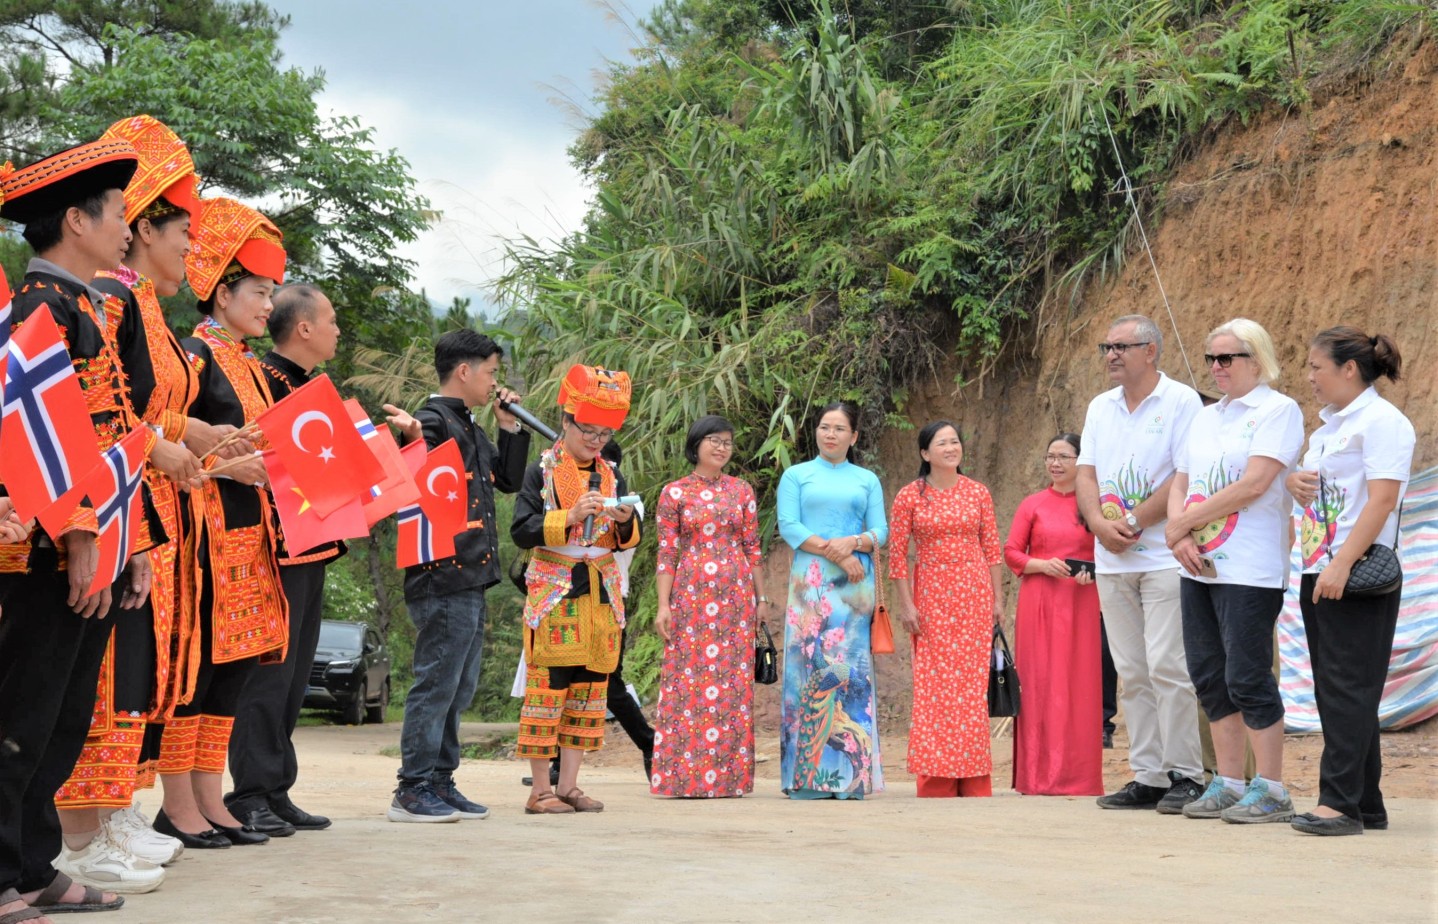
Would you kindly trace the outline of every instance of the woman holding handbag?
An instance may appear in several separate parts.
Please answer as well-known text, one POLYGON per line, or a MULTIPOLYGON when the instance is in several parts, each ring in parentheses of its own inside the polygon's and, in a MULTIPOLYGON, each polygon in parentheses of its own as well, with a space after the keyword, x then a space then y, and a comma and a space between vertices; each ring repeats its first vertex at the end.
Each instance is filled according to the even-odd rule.
POLYGON ((1028 795, 1103 795, 1100 607, 1091 564, 1094 540, 1078 513, 1076 486, 1080 436, 1064 432, 1050 441, 1043 460, 1051 486, 1022 500, 1016 512, 1004 551, 1006 564, 1021 579, 1015 623, 1015 644, 1024 668, 1023 710, 1015 719, 1013 789, 1028 795), (1072 568, 1069 561, 1089 562, 1089 568, 1072 568))
POLYGON ((858 411, 838 401, 823 408, 816 431, 818 458, 787 468, 779 482, 777 510, 780 533, 794 551, 786 615, 781 737, 781 786, 791 799, 858 799, 883 788, 870 636, 875 600, 872 555, 885 541, 887 530, 881 484, 873 472, 853 464, 851 455, 858 438, 858 411))
POLYGON ((1300 468, 1286 478, 1287 491, 1304 507, 1300 534, 1304 569, 1300 589, 1300 605, 1312 662, 1315 693, 1324 733, 1317 806, 1313 812, 1297 815, 1290 824, 1301 832, 1323 835, 1361 834, 1366 828, 1387 829, 1388 818, 1379 784, 1382 770, 1378 711, 1390 661, 1401 595, 1401 574, 1394 554, 1398 541, 1400 502, 1409 480, 1416 434, 1411 423, 1394 405, 1379 396, 1375 384, 1380 377, 1399 380, 1402 360, 1396 343, 1386 335, 1367 336, 1357 328, 1342 326, 1321 331, 1312 342, 1308 359, 1310 385, 1324 407, 1319 413, 1323 423, 1312 435, 1300 468), (1373 565, 1385 565, 1397 575, 1374 575, 1373 565))
POLYGON ((988 796, 992 794, 989 714, 986 703, 993 632, 1004 611, 1002 559, 993 503, 987 488, 959 473, 964 450, 955 424, 941 420, 926 425, 917 436, 921 460, 918 479, 905 486, 895 498, 891 517, 892 543, 889 571, 898 595, 897 617, 913 637, 913 703, 907 768, 917 776, 918 797, 988 796), (911 538, 917 548, 917 563, 911 576, 908 555, 911 538))
POLYGON ((761 557, 755 493, 748 483, 723 471, 732 457, 734 428, 725 418, 707 414, 692 425, 685 441, 685 457, 695 467, 691 474, 665 486, 660 494, 656 516, 658 539, 656 570, 658 605, 654 628, 665 641, 655 726, 651 792, 663 796, 701 798, 740 796, 753 791, 754 765, 753 697, 756 607, 762 601, 759 573, 761 557))

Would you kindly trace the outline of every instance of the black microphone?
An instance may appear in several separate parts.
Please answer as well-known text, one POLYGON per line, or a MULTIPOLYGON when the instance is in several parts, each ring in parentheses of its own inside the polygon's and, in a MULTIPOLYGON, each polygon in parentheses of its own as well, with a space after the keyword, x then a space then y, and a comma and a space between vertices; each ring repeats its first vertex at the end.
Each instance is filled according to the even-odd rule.
MULTIPOLYGON (((593 538, 595 515, 591 514, 585 518, 584 525, 583 538, 585 542, 591 542, 593 538)), ((601 474, 597 471, 593 471, 590 476, 588 487, 590 492, 598 491, 601 486, 601 474)), ((601 464, 596 460, 596 465, 601 464)))
POLYGON ((523 425, 547 439, 553 441, 558 439, 558 434, 518 404, 500 400, 497 407, 515 416, 519 421, 523 425))

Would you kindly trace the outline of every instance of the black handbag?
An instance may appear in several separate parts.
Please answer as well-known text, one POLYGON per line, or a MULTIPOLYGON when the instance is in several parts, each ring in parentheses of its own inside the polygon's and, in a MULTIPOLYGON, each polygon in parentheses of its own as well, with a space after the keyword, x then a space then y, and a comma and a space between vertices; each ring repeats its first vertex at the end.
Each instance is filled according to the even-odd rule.
MULTIPOLYGON (((1401 587, 1403 578, 1401 564, 1397 550, 1401 535, 1402 502, 1400 501, 1398 512, 1394 547, 1373 543, 1352 566, 1344 591, 1344 597, 1373 597, 1386 595, 1401 587)), ((1324 481, 1319 474, 1320 504, 1327 509, 1324 493, 1324 481)), ((1326 550, 1329 561, 1333 558, 1331 544, 1326 550)))
POLYGON ((988 712, 991 717, 1015 717, 1020 713, 1021 695, 1021 685, 1017 669, 1001 626, 995 625, 993 635, 993 647, 991 655, 988 694, 988 712))
POLYGON ((510 563, 508 570, 508 577, 521 594, 528 595, 527 574, 527 568, 532 556, 532 549, 519 549, 510 563))
POLYGON ((778 679, 777 662, 777 653, 770 633, 765 622, 761 621, 756 627, 755 638, 754 677, 756 683, 768 685, 776 683, 778 679))

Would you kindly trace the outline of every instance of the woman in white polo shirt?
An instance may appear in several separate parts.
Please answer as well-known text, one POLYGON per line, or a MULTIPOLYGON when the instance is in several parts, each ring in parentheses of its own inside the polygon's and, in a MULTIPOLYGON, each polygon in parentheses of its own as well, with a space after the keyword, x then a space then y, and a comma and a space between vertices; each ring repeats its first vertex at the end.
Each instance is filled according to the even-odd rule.
POLYGON ((1410 475, 1416 433, 1410 421, 1373 387, 1381 376, 1397 381, 1402 368, 1398 347, 1387 335, 1368 336, 1356 328, 1344 326, 1321 331, 1312 342, 1309 357, 1309 379, 1316 397, 1327 405, 1319 412, 1323 423, 1312 435, 1300 469, 1287 477, 1286 488, 1304 508, 1301 535, 1304 570, 1300 591, 1300 605, 1313 667, 1315 694, 1324 737, 1317 808, 1294 818, 1291 826, 1306 833, 1329 835, 1361 834, 1366 828, 1387 829, 1388 819, 1380 789, 1381 765, 1378 710, 1389 666, 1402 586, 1382 595, 1358 596, 1346 592, 1352 566, 1374 543, 1393 547, 1398 541, 1398 507, 1410 475))
POLYGON ((1189 818, 1219 818, 1236 824, 1288 821, 1294 808, 1282 780, 1284 707, 1272 669, 1274 629, 1288 581, 1288 518, 1291 507, 1282 479, 1303 448, 1303 416, 1295 401, 1270 387, 1280 372, 1270 336, 1256 321, 1238 317, 1210 332, 1205 357, 1222 400, 1198 412, 1175 464, 1177 472, 1169 501, 1166 541, 1182 568, 1181 595, 1184 646, 1189 673, 1210 726, 1219 770, 1200 797, 1182 808, 1189 818), (1258 773, 1245 789, 1244 783, 1245 739, 1253 747, 1258 773))

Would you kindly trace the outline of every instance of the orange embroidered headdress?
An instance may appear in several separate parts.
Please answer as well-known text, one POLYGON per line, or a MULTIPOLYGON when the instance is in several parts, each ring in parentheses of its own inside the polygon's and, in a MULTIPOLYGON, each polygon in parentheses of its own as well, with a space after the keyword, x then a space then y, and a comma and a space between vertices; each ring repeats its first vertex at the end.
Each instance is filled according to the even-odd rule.
POLYGON ((599 367, 576 364, 569 369, 561 383, 558 402, 579 423, 604 427, 614 430, 620 429, 628 413, 631 399, 631 382, 627 372, 607 370, 599 367))
POLYGON ((283 282, 286 255, 282 245, 282 234, 272 222, 259 212, 231 198, 199 199, 199 215, 195 217, 190 232, 193 247, 186 259, 187 278, 199 301, 204 301, 210 298, 218 284, 231 282, 250 274, 269 278, 278 283, 283 282))
POLYGON ((123 189, 134 174, 138 160, 134 146, 122 139, 103 139, 67 149, 17 171, 7 163, 0 170, 1 217, 22 224, 26 224, 69 207, 90 196, 112 189, 123 189))
POLYGON ((193 218, 197 210, 195 188, 198 179, 192 158, 185 144, 170 128, 151 116, 142 114, 115 122, 106 131, 101 140, 115 138, 129 141, 138 153, 140 166, 125 190, 125 221, 130 225, 140 217, 155 218, 181 210, 189 212, 193 218))

